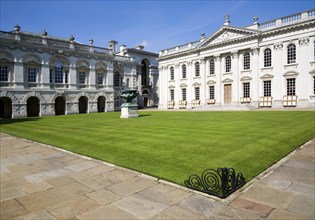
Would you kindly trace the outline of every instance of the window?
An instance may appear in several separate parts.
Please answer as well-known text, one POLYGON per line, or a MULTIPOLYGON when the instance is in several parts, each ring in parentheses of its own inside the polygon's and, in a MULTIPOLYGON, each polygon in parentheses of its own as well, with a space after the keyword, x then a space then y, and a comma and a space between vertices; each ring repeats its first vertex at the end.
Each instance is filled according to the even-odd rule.
POLYGON ((210 75, 215 74, 215 64, 214 59, 211 59, 209 63, 210 67, 210 75))
POLYGON ((62 64, 58 63, 60 64, 56 64, 55 69, 55 83, 63 83, 63 68, 62 64))
POLYGON ((28 82, 30 82, 35 83, 36 81, 37 69, 35 68, 28 68, 28 82))
POLYGON ((186 65, 183 65, 182 68, 182 78, 184 78, 185 80, 186 76, 186 65))
POLYGON ((199 100, 200 98, 200 88, 199 87, 195 87, 195 100, 199 100))
POLYGON ((130 86, 130 80, 131 79, 127 78, 126 83, 127 88, 131 87, 130 86))
POLYGON ((0 66, 0 81, 5 81, 7 82, 9 77, 7 76, 9 76, 8 67, 9 66, 0 66))
POLYGON ((295 78, 290 78, 292 79, 287 79, 287 95, 295 95, 295 78))
POLYGON ((209 86, 209 98, 211 99, 215 99, 215 93, 214 86, 209 86))
POLYGON ((182 100, 186 100, 186 88, 182 88, 182 100))
POLYGON ((262 82, 264 83, 264 96, 266 96, 270 97, 271 95, 271 81, 270 80, 262 82))
POLYGON ((114 86, 120 86, 120 76, 119 72, 115 72, 114 77, 114 86))
POLYGON ((82 84, 86 84, 86 73, 84 72, 79 72, 79 83, 82 84))
POLYGON ((271 62, 271 49, 268 48, 264 50, 264 67, 271 67, 272 63, 271 62))
POLYGON ((200 76, 200 66, 199 62, 196 62, 195 65, 195 76, 200 76))
POLYGON ((229 56, 225 58, 225 68, 226 72, 231 72, 231 57, 229 56))
POLYGON ((295 44, 289 44, 287 48, 287 64, 295 63, 296 61, 296 48, 295 44))
POLYGON ((315 41, 314 39, 313 46, 313 59, 315 62, 315 41))
POLYGON ((174 67, 171 67, 170 70, 170 80, 174 80, 174 67))
POLYGON ((247 83, 243 83, 243 97, 245 98, 249 98, 250 96, 250 84, 248 81, 247 83))
POLYGON ((170 91, 170 97, 171 101, 174 101, 174 90, 172 88, 170 91))
POLYGON ((104 84, 103 79, 104 79, 103 74, 104 73, 98 73, 97 76, 97 84, 99 85, 103 85, 104 84))
POLYGON ((249 53, 245 53, 244 56, 243 65, 244 63, 244 70, 246 70, 250 69, 250 54, 249 53))

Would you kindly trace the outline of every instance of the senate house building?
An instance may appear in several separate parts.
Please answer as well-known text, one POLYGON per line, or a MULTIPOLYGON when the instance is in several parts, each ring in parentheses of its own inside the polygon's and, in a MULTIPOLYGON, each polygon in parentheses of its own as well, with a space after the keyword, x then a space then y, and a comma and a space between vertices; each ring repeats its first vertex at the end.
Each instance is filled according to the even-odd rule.
POLYGON ((158 105, 158 64, 156 60, 158 54, 145 51, 142 45, 135 48, 128 48, 124 45, 120 46, 120 51, 117 50, 117 41, 112 40, 108 42, 108 48, 94 46, 91 38, 88 45, 77 42, 72 35, 68 39, 49 36, 45 30, 40 34, 29 33, 22 31, 20 26, 16 25, 13 31, 8 32, 0 31, 0 118, 8 118, 29 117, 47 115, 61 115, 77 113, 102 112, 119 110, 122 103, 120 92, 126 89, 137 89, 139 94, 137 100, 140 108, 158 105))
POLYGON ((253 23, 245 27, 237 27, 233 26, 229 16, 225 16, 224 24, 215 32, 208 36, 202 34, 199 40, 159 51, 159 76, 160 86, 159 109, 195 109, 199 110, 236 109, 278 108, 282 109, 293 108, 314 108, 315 96, 315 9, 310 10, 260 23, 258 16, 253 18, 253 23))

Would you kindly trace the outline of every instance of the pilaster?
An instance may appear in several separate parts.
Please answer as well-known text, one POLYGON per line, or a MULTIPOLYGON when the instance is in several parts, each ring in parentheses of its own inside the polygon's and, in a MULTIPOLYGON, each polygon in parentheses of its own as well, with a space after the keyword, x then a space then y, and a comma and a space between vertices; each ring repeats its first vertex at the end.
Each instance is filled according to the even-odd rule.
POLYGON ((215 69, 216 79, 215 90, 215 94, 216 104, 218 105, 222 105, 223 101, 223 94, 222 89, 223 91, 222 84, 222 65, 221 58, 220 54, 216 54, 218 55, 215 55, 215 69))
POLYGON ((232 104, 238 105, 239 103, 240 98, 239 91, 240 85, 239 68, 239 56, 238 51, 233 51, 232 54, 232 75, 233 80, 232 87, 232 104))
POLYGON ((252 49, 252 55, 253 61, 251 62, 252 76, 252 84, 250 90, 250 92, 252 93, 252 97, 251 105, 253 105, 256 107, 258 107, 259 101, 260 82, 259 77, 259 48, 257 47, 253 48, 252 49))

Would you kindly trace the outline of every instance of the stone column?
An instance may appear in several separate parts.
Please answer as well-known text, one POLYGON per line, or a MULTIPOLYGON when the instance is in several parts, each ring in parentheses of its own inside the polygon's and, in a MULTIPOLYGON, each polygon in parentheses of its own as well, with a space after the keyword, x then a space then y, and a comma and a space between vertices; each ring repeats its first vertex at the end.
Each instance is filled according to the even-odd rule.
POLYGON ((215 73, 216 77, 215 92, 215 97, 216 101, 215 104, 218 105, 222 105, 223 101, 222 83, 222 64, 220 54, 216 54, 218 55, 215 55, 215 73))
POLYGON ((50 82, 50 66, 46 63, 44 64, 42 64, 41 67, 41 81, 40 83, 44 86, 41 88, 45 89, 43 88, 49 88, 50 82))
POLYGON ((204 58, 200 60, 200 74, 201 78, 200 95, 200 104, 201 106, 206 105, 206 90, 207 92, 206 85, 206 74, 207 76, 206 67, 206 61, 204 58))
POLYGON ((8 82, 11 84, 11 83, 15 84, 15 88, 24 88, 24 77, 23 64, 22 60, 17 60, 19 61, 14 62, 14 70, 9 71, 11 72, 9 76, 8 82), (20 74, 15 74, 15 73, 19 73, 20 74))
POLYGON ((257 47, 253 48, 252 49, 252 58, 253 58, 251 63, 252 75, 252 83, 250 87, 251 96, 252 100, 251 101, 251 105, 255 107, 258 107, 259 101, 260 82, 259 75, 259 48, 257 47))
POLYGON ((233 81, 232 86, 232 104, 237 105, 240 103, 240 97, 239 93, 240 85, 239 68, 239 56, 238 51, 232 51, 232 70, 232 77, 233 81))
POLYGON ((158 108, 160 109, 164 109, 163 108, 164 99, 162 91, 165 89, 163 85, 163 76, 164 78, 163 73, 164 72, 163 69, 165 69, 161 66, 159 66, 159 85, 158 83, 159 89, 159 95, 158 93, 159 97, 158 108))
POLYGON ((96 75, 95 70, 95 68, 93 67, 94 68, 90 68, 88 77, 87 82, 88 80, 88 87, 91 89, 96 89, 96 82, 97 84, 96 79, 95 73, 96 75))

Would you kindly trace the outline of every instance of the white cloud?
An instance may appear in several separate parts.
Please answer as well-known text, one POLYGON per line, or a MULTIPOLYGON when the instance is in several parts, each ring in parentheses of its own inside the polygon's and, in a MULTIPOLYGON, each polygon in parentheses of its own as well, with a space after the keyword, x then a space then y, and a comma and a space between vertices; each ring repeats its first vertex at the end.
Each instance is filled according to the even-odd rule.
POLYGON ((138 45, 141 45, 145 47, 146 47, 150 44, 145 40, 144 40, 138 45))

